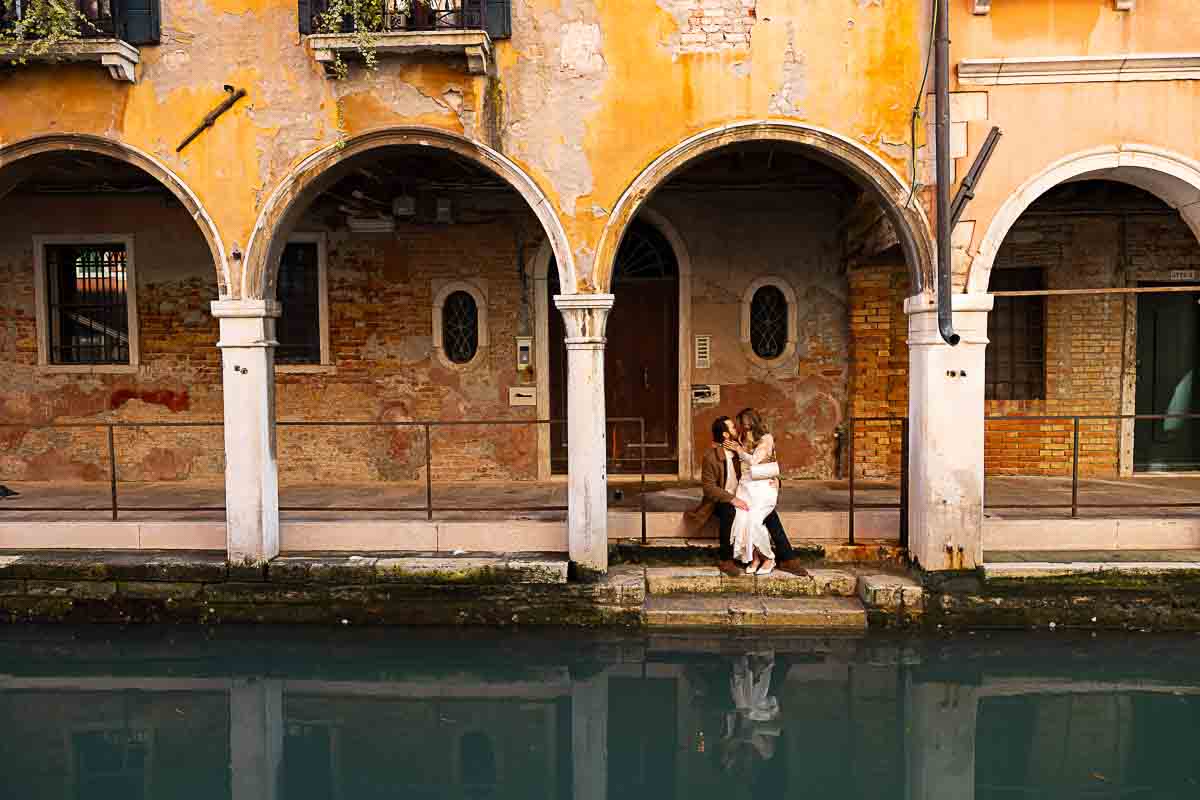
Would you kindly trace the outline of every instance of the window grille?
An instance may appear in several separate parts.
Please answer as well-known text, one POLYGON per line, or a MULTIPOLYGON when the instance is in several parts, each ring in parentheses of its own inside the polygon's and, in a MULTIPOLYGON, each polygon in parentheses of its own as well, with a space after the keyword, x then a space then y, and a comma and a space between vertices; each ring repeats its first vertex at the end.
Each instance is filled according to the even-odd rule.
POLYGON ((788 339, 788 307, 785 295, 779 287, 767 285, 756 290, 751 301, 750 318, 750 326, 751 342, 754 353, 760 358, 767 360, 779 358, 784 352, 788 339))
POLYGON ((469 363, 476 355, 479 341, 478 318, 478 308, 474 297, 466 291, 454 291, 447 296, 444 302, 442 312, 442 339, 444 353, 451 362, 459 364, 469 363))
POLYGON ((49 361, 54 364, 130 364, 130 352, 126 250, 124 244, 74 245, 46 245, 45 256, 48 296, 49 361))
POLYGON ((320 288, 318 246, 316 242, 293 242, 286 245, 282 258, 277 283, 277 298, 281 306, 281 314, 276 323, 276 337, 278 344, 275 354, 275 362, 281 364, 321 364, 320 307, 320 288))
MULTIPOLYGON (((985 352, 985 400, 1035 400, 1045 398, 1045 297, 1029 297, 995 297, 993 311, 988 316, 988 345, 985 352)), ((1044 289, 1044 271, 1040 268, 994 269, 989 285, 992 291, 1028 291, 1044 289)))

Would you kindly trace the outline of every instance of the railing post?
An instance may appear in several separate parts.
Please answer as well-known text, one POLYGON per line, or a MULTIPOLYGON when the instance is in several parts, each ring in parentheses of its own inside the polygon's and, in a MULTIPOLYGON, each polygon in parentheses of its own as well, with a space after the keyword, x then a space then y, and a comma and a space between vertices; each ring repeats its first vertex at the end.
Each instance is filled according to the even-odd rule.
POLYGON ((432 489, 432 471, 431 448, 431 425, 427 423, 424 425, 426 458, 426 500, 427 520, 432 522, 433 516, 432 489))
POLYGON ((907 548, 909 531, 908 518, 908 508, 909 502, 908 481, 909 471, 908 467, 909 449, 909 427, 907 417, 901 419, 901 466, 900 505, 900 523, 899 530, 901 547, 907 548))
POLYGON ((641 488, 640 494, 641 530, 641 539, 644 546, 647 542, 646 490, 646 448, 645 425, 644 417, 639 417, 639 422, 641 447, 640 448, 641 488))
POLYGON ((1078 518, 1079 462, 1079 430, 1080 420, 1078 416, 1074 416, 1073 421, 1072 475, 1072 499, 1071 514, 1072 518, 1078 518))
POLYGON ((854 417, 849 417, 848 422, 848 458, 848 486, 849 498, 848 521, 848 545, 855 545, 855 454, 854 417))
POLYGON ((106 424, 110 472, 111 504, 112 521, 117 521, 119 516, 118 503, 117 470, 114 435, 114 427, 112 423, 106 424))

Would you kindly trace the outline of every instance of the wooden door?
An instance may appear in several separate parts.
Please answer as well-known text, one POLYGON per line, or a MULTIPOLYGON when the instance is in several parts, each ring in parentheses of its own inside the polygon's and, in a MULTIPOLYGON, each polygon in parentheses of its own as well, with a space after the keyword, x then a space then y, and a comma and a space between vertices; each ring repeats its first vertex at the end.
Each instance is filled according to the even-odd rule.
MULTIPOLYGON (((1138 304, 1136 412, 1142 414, 1200 413, 1200 387, 1196 370, 1200 362, 1200 308, 1197 296, 1189 293, 1139 294, 1138 304)), ((1139 421, 1135 423, 1134 469, 1147 471, 1192 470, 1200 468, 1200 420, 1139 421)))
MULTIPOLYGON (((648 474, 676 474, 678 470, 678 413, 679 381, 678 368, 679 292, 678 273, 673 251, 663 235, 647 223, 633 223, 618 252, 613 284, 614 305, 606 327, 605 372, 608 471, 612 473, 638 474, 642 468, 641 430, 637 422, 618 422, 622 419, 641 418, 645 420, 645 467, 648 474)), ((552 263, 551 279, 547 281, 551 295, 549 328, 551 419, 566 420, 567 379, 564 323, 551 298, 559 291, 552 263)), ((551 464, 554 474, 567 473, 566 425, 555 424, 551 434, 551 464)))

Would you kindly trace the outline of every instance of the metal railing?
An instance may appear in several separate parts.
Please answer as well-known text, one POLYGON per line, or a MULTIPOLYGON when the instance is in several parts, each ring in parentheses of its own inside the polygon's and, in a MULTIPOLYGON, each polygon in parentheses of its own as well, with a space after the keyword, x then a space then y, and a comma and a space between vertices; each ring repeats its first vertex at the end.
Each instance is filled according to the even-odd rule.
POLYGON ((847 422, 848 523, 848 545, 855 545, 856 511, 860 509, 899 509, 899 541, 901 547, 907 547, 908 543, 909 469, 909 426, 907 417, 850 417, 847 422), (901 436, 900 477, 900 497, 898 503, 858 502, 856 498, 856 484, 855 433, 857 424, 886 423, 892 425, 899 424, 901 436))
MULTIPOLYGON (((498 420, 349 421, 294 420, 276 421, 276 428, 363 428, 422 429, 424 436, 425 464, 425 503, 419 506, 339 505, 334 506, 280 505, 280 512, 391 512, 424 513, 427 520, 433 520, 435 512, 566 512, 567 505, 507 505, 501 506, 435 505, 433 499, 433 430, 441 428, 451 428, 513 426, 566 425, 566 420, 546 420, 502 419, 498 420)), ((80 507, 43 506, 3 503, 0 512, 74 512, 109 510, 113 521, 119 520, 120 512, 224 512, 225 506, 186 505, 168 506, 122 505, 119 495, 120 471, 115 433, 116 429, 223 428, 223 422, 118 422, 34 424, 22 423, 0 423, 0 429, 41 430, 105 430, 110 501, 106 506, 89 505, 80 507)), ((645 448, 642 448, 640 506, 642 540, 646 540, 646 483, 645 448)), ((637 425, 640 443, 645 441, 645 422, 643 418, 608 418, 607 425, 637 425)))
POLYGON ((1120 502, 1080 503, 1079 495, 1080 422, 1164 421, 1174 419, 1181 420, 1200 419, 1200 413, 1183 414, 1041 415, 987 415, 984 423, 997 421, 1071 422, 1071 502, 1045 504, 1024 502, 1017 504, 991 504, 984 500, 984 510, 1041 509, 1071 510, 1071 518, 1078 518, 1080 508, 1122 509, 1135 508, 1200 508, 1200 502, 1152 502, 1138 503, 1120 502))
MULTIPOLYGON (((406 3, 395 0, 383 0, 381 13, 375 31, 379 33, 392 32, 450 30, 487 30, 487 0, 412 0, 406 3)), ((328 9, 328 0, 310 0, 311 19, 310 28, 312 32, 329 32, 323 27, 322 18, 328 9)), ((354 29, 353 19, 343 18, 340 33, 351 33, 354 29)))
MULTIPOLYGON (((114 6, 112 0, 76 0, 73 4, 82 19, 78 24, 78 36, 86 38, 113 38, 116 34, 120 7, 114 6)), ((22 0, 0 0, 0 30, 11 29, 24 17, 28 4, 22 0)))

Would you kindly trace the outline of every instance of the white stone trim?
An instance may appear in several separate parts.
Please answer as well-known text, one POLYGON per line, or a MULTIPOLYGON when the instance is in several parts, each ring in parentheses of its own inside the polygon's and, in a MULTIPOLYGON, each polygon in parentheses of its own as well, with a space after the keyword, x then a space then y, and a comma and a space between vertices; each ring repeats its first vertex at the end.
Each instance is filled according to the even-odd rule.
POLYGON ((34 55, 24 54, 15 49, 8 48, 0 49, 0 61, 8 61, 18 58, 24 58, 29 61, 49 63, 60 60, 64 61, 97 63, 107 69, 111 78, 116 81, 136 83, 136 67, 139 62, 139 52, 137 48, 121 40, 113 38, 86 38, 74 41, 62 42, 50 53, 43 55, 34 55))
MULTIPOLYGON (((992 4, 992 0, 972 0, 972 13, 976 15, 989 15, 992 4)), ((1114 10, 1119 11, 1133 11, 1136 7, 1136 0, 1114 0, 1114 10)))
POLYGON ((750 283, 743 293, 740 307, 739 322, 740 343, 748 360, 760 367, 768 369, 777 368, 785 364, 795 355, 798 338, 798 315, 797 296, 795 290, 785 278, 779 275, 773 274, 759 277, 750 283), (754 352, 751 333, 751 308, 754 295, 761 289, 769 286, 778 288, 784 295, 787 306, 787 338, 784 349, 780 356, 773 359, 764 359, 754 352))
POLYGON ((473 282, 458 280, 454 280, 443 283, 434 282, 433 288, 432 319, 433 323, 432 338, 434 354, 445 367, 455 370, 469 369, 485 361, 489 343, 489 331, 487 297, 487 285, 485 281, 473 282), (477 308, 477 346, 475 354, 470 361, 457 364, 445 355, 442 329, 443 321, 443 309, 445 302, 450 295, 458 291, 466 292, 475 300, 477 308))
POLYGON ((140 366, 139 329, 137 307, 137 276, 133 234, 96 234, 76 235, 33 235, 35 304, 37 344, 37 364, 42 371, 50 373, 92 373, 99 374, 136 373, 140 366), (49 340, 49 303, 44 249, 49 245, 90 244, 123 244, 126 252, 126 299, 129 342, 129 362, 125 364, 76 365, 51 363, 49 340))
POLYGON ((1179 53, 1175 54, 1150 54, 1099 56, 1016 57, 993 59, 967 59, 960 61, 957 67, 959 85, 979 85, 983 86, 1058 83, 1115 82, 1178 80, 1200 80, 1200 53, 1179 53))
MULTIPOLYGON (((436 30, 432 31, 396 31, 375 34, 374 48, 380 56, 407 55, 420 52, 463 53, 466 58, 468 70, 471 74, 487 74, 493 43, 485 30, 436 30)), ((325 66, 327 76, 332 76, 331 66, 337 54, 354 55, 359 51, 353 34, 334 34, 314 34, 307 37, 315 60, 325 66)))
POLYGON ((995 257, 1010 229, 1033 201, 1055 186, 1071 180, 1104 179, 1127 183, 1154 194, 1180 213, 1193 232, 1200 238, 1200 162, 1152 145, 1130 143, 1116 146, 1106 146, 1069 155, 1053 163, 1021 185, 994 214, 972 259, 966 289, 967 293, 986 293, 995 257))
POLYGON ((328 236, 324 233, 318 232, 314 233, 296 232, 287 237, 287 243, 313 243, 317 244, 318 293, 319 362, 315 364, 276 364, 275 373, 308 374, 330 374, 337 373, 332 361, 329 323, 330 317, 328 291, 328 236))

